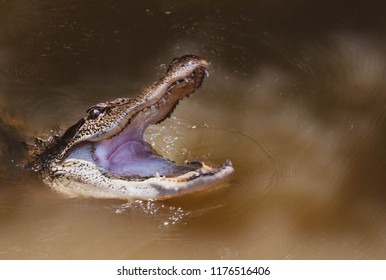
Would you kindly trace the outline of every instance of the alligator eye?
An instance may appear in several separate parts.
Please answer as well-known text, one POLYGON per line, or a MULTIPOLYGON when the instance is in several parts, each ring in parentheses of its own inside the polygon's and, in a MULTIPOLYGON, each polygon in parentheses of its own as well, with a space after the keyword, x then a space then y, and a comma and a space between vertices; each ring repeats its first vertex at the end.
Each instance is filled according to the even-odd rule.
POLYGON ((103 111, 103 109, 99 108, 91 108, 88 113, 89 115, 88 114, 89 119, 96 119, 103 111))

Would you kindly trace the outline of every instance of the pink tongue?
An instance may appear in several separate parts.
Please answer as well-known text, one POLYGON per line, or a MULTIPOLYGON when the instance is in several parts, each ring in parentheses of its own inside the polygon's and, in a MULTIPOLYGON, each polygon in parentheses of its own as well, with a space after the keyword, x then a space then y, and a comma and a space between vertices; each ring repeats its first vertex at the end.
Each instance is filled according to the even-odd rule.
POLYGON ((137 175, 142 177, 155 176, 157 172, 162 173, 162 170, 169 168, 172 166, 170 162, 160 157, 153 155, 150 150, 148 146, 143 143, 135 141, 129 141, 119 146, 109 158, 109 169, 112 173, 120 175, 133 176, 137 175))

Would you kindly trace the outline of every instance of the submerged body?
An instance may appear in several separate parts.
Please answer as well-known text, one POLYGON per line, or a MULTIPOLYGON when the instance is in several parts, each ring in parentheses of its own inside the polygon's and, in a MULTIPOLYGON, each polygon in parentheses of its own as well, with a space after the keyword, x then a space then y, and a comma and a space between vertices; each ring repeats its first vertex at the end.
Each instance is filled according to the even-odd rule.
POLYGON ((56 190, 71 196, 88 196, 102 198, 138 199, 157 200, 208 189, 227 179, 233 171, 232 164, 227 160, 221 167, 210 167, 197 161, 193 161, 185 163, 175 163, 157 154, 144 139, 144 131, 150 125, 158 123, 169 117, 181 99, 189 95, 200 87, 207 73, 208 63, 203 59, 192 55, 188 55, 173 60, 164 76, 147 88, 141 91, 136 98, 120 98, 110 102, 98 104, 88 109, 85 116, 67 130, 62 136, 47 144, 40 143, 40 148, 35 158, 34 165, 46 183, 56 190))

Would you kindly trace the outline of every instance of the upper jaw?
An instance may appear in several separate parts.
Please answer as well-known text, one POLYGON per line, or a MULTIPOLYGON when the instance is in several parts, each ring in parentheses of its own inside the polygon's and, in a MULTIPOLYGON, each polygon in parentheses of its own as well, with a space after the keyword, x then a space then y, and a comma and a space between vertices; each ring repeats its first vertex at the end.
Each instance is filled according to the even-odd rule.
POLYGON ((187 55, 173 60, 163 77, 150 86, 141 91, 135 99, 136 106, 139 111, 143 110, 152 106, 158 106, 162 100, 163 97, 173 95, 175 99, 181 99, 185 96, 190 94, 200 87, 204 78, 208 74, 209 63, 205 60, 197 56, 191 55, 187 55))
MULTIPOLYGON (((158 102, 150 102, 141 110, 131 117, 124 128, 114 136, 104 140, 95 142, 93 158, 101 167, 118 176, 125 180, 156 177, 175 178, 190 173, 186 180, 206 175, 213 171, 197 162, 182 164, 177 164, 158 155, 154 151, 144 139, 144 131, 149 125, 161 122, 171 114, 180 100, 194 92, 196 89, 200 87, 208 71, 206 67, 208 63, 201 59, 195 59, 196 63, 190 70, 180 71, 181 63, 187 64, 192 61, 190 56, 172 65, 164 77, 142 92, 139 96, 142 95, 152 96, 158 102), (158 92, 157 99, 153 92, 158 92)), ((142 103, 145 98, 142 96, 142 103)), ((180 178, 183 182, 186 179, 180 178)))

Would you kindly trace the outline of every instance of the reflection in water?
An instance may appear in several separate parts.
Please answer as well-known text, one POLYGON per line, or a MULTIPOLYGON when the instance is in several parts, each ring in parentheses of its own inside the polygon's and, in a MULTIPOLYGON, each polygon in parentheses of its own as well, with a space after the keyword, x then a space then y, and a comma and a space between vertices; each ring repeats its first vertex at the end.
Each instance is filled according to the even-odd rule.
POLYGON ((313 258, 385 259, 386 255, 385 125, 386 85, 383 78, 386 74, 384 28, 383 4, 338 3, 322 1, 310 4, 303 1, 287 3, 249 1, 214 5, 211 1, 187 1, 182 4, 172 1, 157 1, 151 4, 110 1, 83 2, 66 0, 50 1, 1 1, 0 7, 0 82, 0 258, 21 258, 206 259, 296 259, 313 258), (68 199, 51 191, 32 173, 16 166, 24 157, 22 139, 32 143, 35 136, 45 138, 62 131, 77 120, 89 106, 121 96, 133 96, 162 73, 171 58, 187 53, 199 54, 212 62, 211 74, 201 90, 180 104, 172 118, 147 130, 146 138, 158 152, 175 161, 197 159, 214 165, 231 158, 236 171, 230 182, 218 189, 160 202, 68 199))

